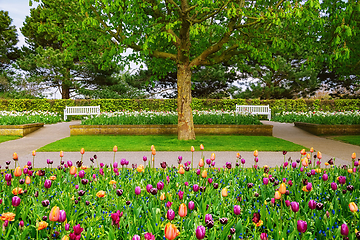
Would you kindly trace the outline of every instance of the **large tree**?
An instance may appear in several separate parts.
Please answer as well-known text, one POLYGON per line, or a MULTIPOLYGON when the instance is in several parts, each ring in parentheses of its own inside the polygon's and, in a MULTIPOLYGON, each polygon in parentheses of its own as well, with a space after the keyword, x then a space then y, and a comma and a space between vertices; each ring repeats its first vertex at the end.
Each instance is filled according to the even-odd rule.
MULTIPOLYGON (((100 32, 101 36, 97 41, 109 47, 107 53, 113 56, 130 48, 134 52, 125 58, 122 56, 118 59, 127 60, 142 60, 149 56, 154 58, 165 59, 168 65, 175 65, 177 69, 178 139, 195 139, 195 135, 191 107, 191 83, 192 69, 202 66, 214 65, 226 62, 234 58, 242 59, 250 57, 257 59, 267 59, 271 65, 272 54, 268 45, 276 45, 278 50, 282 49, 295 50, 298 41, 292 42, 285 40, 295 31, 308 31, 308 26, 319 20, 319 1, 311 0, 300 2, 289 0, 252 1, 238 0, 205 0, 201 1, 177 0, 79 0, 82 5, 82 11, 86 17, 83 18, 81 24, 85 26, 85 30, 94 29, 100 32)), ((72 0, 59 0, 55 15, 62 15, 64 2, 72 2, 72 0)), ((306 39, 300 39, 303 43, 312 44, 306 39)), ((64 36, 64 40, 71 46, 71 41, 67 41, 64 36)), ((163 71, 167 70, 168 66, 164 65, 163 71)))
POLYGON ((11 70, 11 65, 19 56, 19 52, 16 46, 18 42, 16 28, 14 25, 11 25, 12 21, 7 11, 0 10, 0 90, 3 91, 7 89, 9 85, 9 81, 11 78, 12 71, 11 70))

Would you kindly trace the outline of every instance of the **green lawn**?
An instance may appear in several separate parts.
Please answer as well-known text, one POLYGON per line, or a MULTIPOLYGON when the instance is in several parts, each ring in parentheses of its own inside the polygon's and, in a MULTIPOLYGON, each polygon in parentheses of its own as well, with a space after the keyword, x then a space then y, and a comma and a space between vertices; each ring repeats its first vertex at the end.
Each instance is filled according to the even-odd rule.
POLYGON ((19 136, 6 136, 0 135, 0 143, 5 142, 11 140, 19 139, 21 137, 19 136))
POLYGON ((187 141, 179 141, 176 136, 162 136, 156 135, 144 136, 94 135, 90 136, 86 135, 82 136, 72 136, 47 145, 37 150, 38 152, 67 151, 80 151, 81 148, 85 148, 86 151, 112 151, 114 145, 118 146, 119 151, 150 151, 151 144, 155 146, 157 151, 190 151, 190 147, 194 146, 197 151, 201 143, 205 146, 205 151, 251 151, 255 150, 264 151, 299 151, 304 147, 288 141, 269 136, 245 136, 217 135, 197 136, 197 140, 187 141))
POLYGON ((347 136, 343 135, 345 136, 341 136, 331 137, 331 139, 332 139, 340 141, 351 144, 360 146, 360 136, 358 135, 345 135, 347 136))

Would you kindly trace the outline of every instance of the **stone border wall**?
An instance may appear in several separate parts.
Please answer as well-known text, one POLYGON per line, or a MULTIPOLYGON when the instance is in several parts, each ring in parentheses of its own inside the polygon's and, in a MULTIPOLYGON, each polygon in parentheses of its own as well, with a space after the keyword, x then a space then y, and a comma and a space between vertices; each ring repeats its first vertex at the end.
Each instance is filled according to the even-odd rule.
POLYGON ((0 135, 9 135, 24 136, 37 130, 44 126, 44 123, 32 123, 34 124, 15 125, 0 125, 0 135))
POLYGON ((308 123, 298 122, 294 122, 295 126, 308 132, 318 136, 323 135, 356 135, 360 134, 360 125, 325 125, 308 123))
MULTIPOLYGON (((70 136, 79 135, 96 135, 101 134, 124 135, 166 135, 177 134, 177 125, 70 125, 70 136)), ((271 125, 195 125, 195 133, 199 135, 210 135, 214 134, 223 135, 249 135, 268 136, 272 136, 272 132, 273 126, 271 125)))

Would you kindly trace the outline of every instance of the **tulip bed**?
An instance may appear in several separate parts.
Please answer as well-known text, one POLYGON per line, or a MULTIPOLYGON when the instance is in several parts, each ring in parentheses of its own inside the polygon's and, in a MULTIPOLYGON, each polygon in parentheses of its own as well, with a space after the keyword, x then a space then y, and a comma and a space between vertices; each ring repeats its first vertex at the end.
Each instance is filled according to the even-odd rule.
POLYGON ((277 113, 272 120, 273 121, 292 123, 295 122, 301 122, 318 124, 333 125, 351 125, 360 124, 360 110, 352 111, 330 112, 318 111, 310 112, 289 112, 277 113))
MULTIPOLYGON (((168 112, 146 111, 121 111, 119 112, 104 112, 97 116, 91 116, 87 117, 80 123, 83 125, 136 125, 159 124, 178 124, 178 112, 168 112)), ((254 125, 261 125, 261 123, 257 117, 253 115, 249 114, 239 114, 234 111, 213 110, 207 111, 203 111, 193 110, 193 118, 194 124, 221 124, 254 125)))
POLYGON ((51 124, 59 122, 61 122, 61 115, 57 113, 50 112, 44 111, 26 111, 22 112, 10 111, 0 111, 0 125, 18 125, 34 123, 40 123, 51 124))
MULTIPOLYGON (((358 165, 355 154, 351 156, 353 160, 351 166, 336 167, 333 159, 326 161, 325 169, 320 169, 321 153, 307 153, 302 149, 298 160, 288 160, 284 151, 284 162, 277 168, 258 167, 266 157, 254 151, 254 159, 242 159, 240 155, 228 157, 235 159, 220 168, 215 168, 215 154, 203 156, 199 162, 179 157, 179 166, 170 167, 156 159, 156 152, 153 148, 152 162, 143 157, 144 165, 135 166, 125 159, 107 166, 99 162, 95 157, 90 159, 92 165, 88 167, 83 166, 81 160, 76 163, 59 160, 47 160, 49 168, 34 171, 31 161, 23 168, 17 166, 15 170, 2 172, 2 183, 0 187, 1 206, 2 213, 0 217, 1 222, 0 235, 3 239, 130 239, 134 240, 145 239, 285 239, 353 239, 360 238, 359 225, 358 199, 360 188, 358 165), (253 161, 253 168, 243 168, 244 161, 253 161), (60 166, 51 169, 52 164, 60 166)), ((117 149, 114 146, 114 161, 117 149)), ((84 154, 84 149, 79 153, 84 154)))

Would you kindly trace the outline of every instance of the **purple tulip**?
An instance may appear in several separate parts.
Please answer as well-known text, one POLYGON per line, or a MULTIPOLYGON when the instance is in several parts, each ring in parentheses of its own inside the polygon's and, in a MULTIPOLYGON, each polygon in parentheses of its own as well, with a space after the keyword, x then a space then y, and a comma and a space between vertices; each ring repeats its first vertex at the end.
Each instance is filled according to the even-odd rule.
POLYGON ((141 189, 138 185, 136 188, 135 186, 135 193, 136 195, 140 195, 141 193, 141 189))
POLYGON ((70 167, 74 164, 69 160, 68 162, 67 160, 67 166, 70 167))
POLYGON ((58 221, 60 222, 64 222, 66 219, 66 214, 65 210, 60 210, 59 213, 59 217, 58 221))
POLYGON ((269 183, 269 179, 267 178, 263 178, 263 184, 266 185, 269 183))
POLYGON ((195 206, 194 202, 192 201, 191 200, 188 204, 188 208, 191 210, 193 210, 195 206))
POLYGON ((291 203, 288 199, 287 201, 286 199, 285 204, 288 208, 289 207, 291 203))
POLYGON ((301 166, 300 171, 303 172, 304 170, 303 166, 302 168, 301 166))
POLYGON ((205 237, 206 230, 204 226, 200 225, 202 226, 198 226, 196 230, 196 238, 199 239, 204 239, 205 237))
POLYGON ((331 185, 332 190, 335 190, 333 191, 337 190, 337 184, 334 182, 332 182, 331 185))
POLYGON ((308 203, 309 208, 312 210, 314 210, 316 207, 316 201, 312 200, 311 199, 308 203))
POLYGON ((215 162, 214 160, 211 164, 212 168, 213 167, 215 166, 215 162))
POLYGON ((70 224, 65 224, 65 230, 68 231, 69 231, 70 227, 70 224))
POLYGON ((15 207, 19 206, 21 201, 21 200, 18 196, 14 196, 12 199, 12 205, 15 207))
POLYGON ((196 184, 194 184, 193 187, 193 191, 196 192, 199 190, 199 186, 196 184))
POLYGON ((157 189, 161 191, 164 187, 164 183, 161 181, 160 180, 157 184, 157 189))
POLYGON ((359 164, 359 162, 358 161, 354 161, 354 165, 356 168, 359 164))
POLYGON ((140 236, 136 234, 136 235, 133 236, 132 240, 141 240, 140 236))
POLYGON ((197 175, 200 175, 200 169, 197 169, 196 172, 197 175))
POLYGON ((46 181, 45 179, 44 186, 47 190, 48 189, 50 188, 52 184, 51 180, 47 179, 46 181))
POLYGON ((170 208, 167 212, 167 219, 169 220, 173 220, 175 216, 175 212, 171 209, 170 208))
POLYGON ((28 168, 24 168, 23 171, 24 174, 28 174, 29 171, 28 168))
POLYGON ((143 161, 146 162, 147 161, 147 157, 145 156, 143 156, 143 161))
POLYGON ((325 172, 322 177, 323 181, 327 181, 328 180, 328 176, 325 172))
POLYGON ((314 169, 311 170, 311 175, 315 175, 316 173, 314 169))
POLYGON ((312 188, 312 183, 308 182, 306 186, 306 188, 309 192, 312 188))
POLYGON ((307 229, 307 223, 306 221, 298 220, 297 225, 297 230, 301 233, 305 233, 307 229))
POLYGON ((213 219, 211 214, 206 214, 205 217, 205 222, 208 221, 214 220, 213 219))
POLYGON ((293 162, 292 165, 293 168, 296 168, 297 167, 297 163, 295 162, 293 162))
POLYGON ((20 228, 24 227, 24 221, 22 219, 19 223, 19 227, 22 227, 20 228))
POLYGON ((339 183, 343 185, 344 184, 346 183, 346 177, 344 176, 339 176, 339 183))
POLYGON ((243 164, 245 164, 245 159, 243 157, 241 160, 242 165, 243 164))
POLYGON ((80 235, 83 230, 83 228, 81 228, 80 224, 76 224, 78 225, 73 226, 74 234, 76 235, 80 235))
POLYGON ((341 231, 340 231, 343 236, 347 236, 349 234, 349 230, 347 224, 345 223, 341 225, 341 231))
POLYGON ((184 192, 182 191, 180 191, 178 192, 179 200, 182 200, 183 198, 184 192))
POLYGON ((234 213, 235 215, 239 215, 241 213, 241 209, 239 205, 234 205, 234 213))
POLYGON ((206 164, 210 165, 211 164, 211 160, 210 159, 206 159, 206 164))
POLYGON ((27 166, 31 166, 32 165, 31 161, 28 161, 27 164, 27 166))
POLYGON ((150 190, 154 187, 150 184, 149 183, 146 187, 147 192, 150 193, 150 190))
POLYGON ((208 178, 208 182, 210 185, 213 181, 213 179, 212 178, 208 178))
POLYGON ((285 162, 284 165, 284 167, 287 167, 289 163, 287 162, 285 162))
POLYGON ((291 210, 294 212, 298 212, 299 210, 299 203, 297 202, 291 202, 290 207, 291 205, 291 210))

